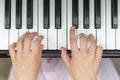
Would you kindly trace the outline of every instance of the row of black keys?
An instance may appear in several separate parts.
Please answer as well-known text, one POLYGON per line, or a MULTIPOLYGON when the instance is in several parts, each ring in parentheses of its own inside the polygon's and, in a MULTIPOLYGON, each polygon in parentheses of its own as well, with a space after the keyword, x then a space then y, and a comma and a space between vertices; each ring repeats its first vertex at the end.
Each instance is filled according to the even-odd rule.
MULTIPOLYGON (((118 7, 117 2, 119 1, 115 0, 111 0, 111 24, 113 29, 117 29, 118 27, 118 7)), ((44 26, 43 24, 44 29, 49 29, 50 27, 50 0, 43 0, 43 7, 44 9, 43 14, 44 14, 43 18, 44 26)), ((94 18, 95 22, 95 29, 100 29, 101 27, 101 0, 94 0, 94 4, 95 8, 94 10, 95 16, 94 18)), ((59 29, 63 28, 61 26, 61 0, 55 0, 55 29, 59 29)), ((22 29, 22 0, 16 0, 16 29, 22 29)), ((11 27, 11 0, 5 0, 5 29, 10 29, 11 27)), ((27 29, 32 29, 33 27, 33 0, 27 0, 27 29)), ((89 0, 83 0, 83 19, 84 29, 88 29, 90 28, 89 21, 89 0)), ((78 19, 79 21, 78 15, 79 17, 78 10, 78 1, 80 0, 72 0, 72 25, 76 27, 76 30, 79 26, 78 25, 78 19)))

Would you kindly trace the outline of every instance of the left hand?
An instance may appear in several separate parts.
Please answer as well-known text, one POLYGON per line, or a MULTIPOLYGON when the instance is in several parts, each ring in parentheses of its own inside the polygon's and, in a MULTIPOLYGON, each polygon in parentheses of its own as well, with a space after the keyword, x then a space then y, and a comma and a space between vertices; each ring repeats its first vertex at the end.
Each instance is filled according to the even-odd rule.
POLYGON ((32 47, 32 50, 31 47, 31 43, 34 38, 37 34, 38 33, 34 32, 31 33, 28 32, 24 34, 17 42, 12 44, 9 48, 9 51, 13 67, 14 79, 15 80, 37 80, 38 76, 38 75, 40 64, 42 53, 43 45, 41 44, 43 37, 44 36, 39 36, 36 38, 32 47), (15 50, 16 47, 16 52, 15 50))

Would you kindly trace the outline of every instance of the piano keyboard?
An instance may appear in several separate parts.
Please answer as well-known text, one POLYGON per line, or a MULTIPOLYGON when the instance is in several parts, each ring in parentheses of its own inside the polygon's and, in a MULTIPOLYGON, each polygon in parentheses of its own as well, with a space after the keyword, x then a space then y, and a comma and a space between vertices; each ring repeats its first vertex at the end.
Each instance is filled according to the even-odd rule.
POLYGON ((70 55, 71 50, 70 52, 69 35, 69 30, 72 25, 75 26, 76 30, 76 34, 78 45, 79 47, 79 40, 78 35, 81 33, 85 33, 86 35, 90 34, 90 33, 94 35, 96 39, 98 45, 102 45, 104 49, 103 54, 104 52, 103 57, 120 57, 120 6, 120 0, 0 0, 0 51, 0 57, 9 57, 8 52, 8 48, 11 43, 16 42, 21 35, 28 31, 32 32, 35 31, 44 36, 43 45, 44 43, 43 57, 60 57, 60 47, 63 46, 67 48, 69 55, 70 55))

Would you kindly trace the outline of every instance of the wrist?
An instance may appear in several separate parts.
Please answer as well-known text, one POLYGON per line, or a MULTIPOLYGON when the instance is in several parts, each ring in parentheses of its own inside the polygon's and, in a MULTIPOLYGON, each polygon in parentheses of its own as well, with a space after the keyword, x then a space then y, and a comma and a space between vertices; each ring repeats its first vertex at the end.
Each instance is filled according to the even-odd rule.
POLYGON ((75 77, 77 78, 73 78, 73 80, 97 80, 97 78, 96 77, 92 78, 84 77, 85 78, 81 77, 75 77))
POLYGON ((15 77, 14 80, 37 80, 37 77, 29 77, 31 76, 27 77, 26 76, 22 77, 15 77))

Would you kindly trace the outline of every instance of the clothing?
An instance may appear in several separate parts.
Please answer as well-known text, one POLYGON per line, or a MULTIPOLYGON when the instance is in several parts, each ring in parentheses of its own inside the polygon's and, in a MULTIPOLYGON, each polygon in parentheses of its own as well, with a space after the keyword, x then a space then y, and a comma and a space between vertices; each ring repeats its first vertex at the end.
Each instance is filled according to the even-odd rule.
MULTIPOLYGON (((41 65, 41 70, 39 72, 38 80, 72 80, 72 79, 68 71, 65 66, 65 65, 61 59, 59 58, 42 58, 41 65)), ((107 58, 102 58, 101 65, 100 63, 100 68, 97 76, 97 80, 120 80, 119 76, 113 64, 112 63, 111 59, 107 58)), ((8 80, 13 80, 13 73, 12 69, 11 69, 8 80)))

